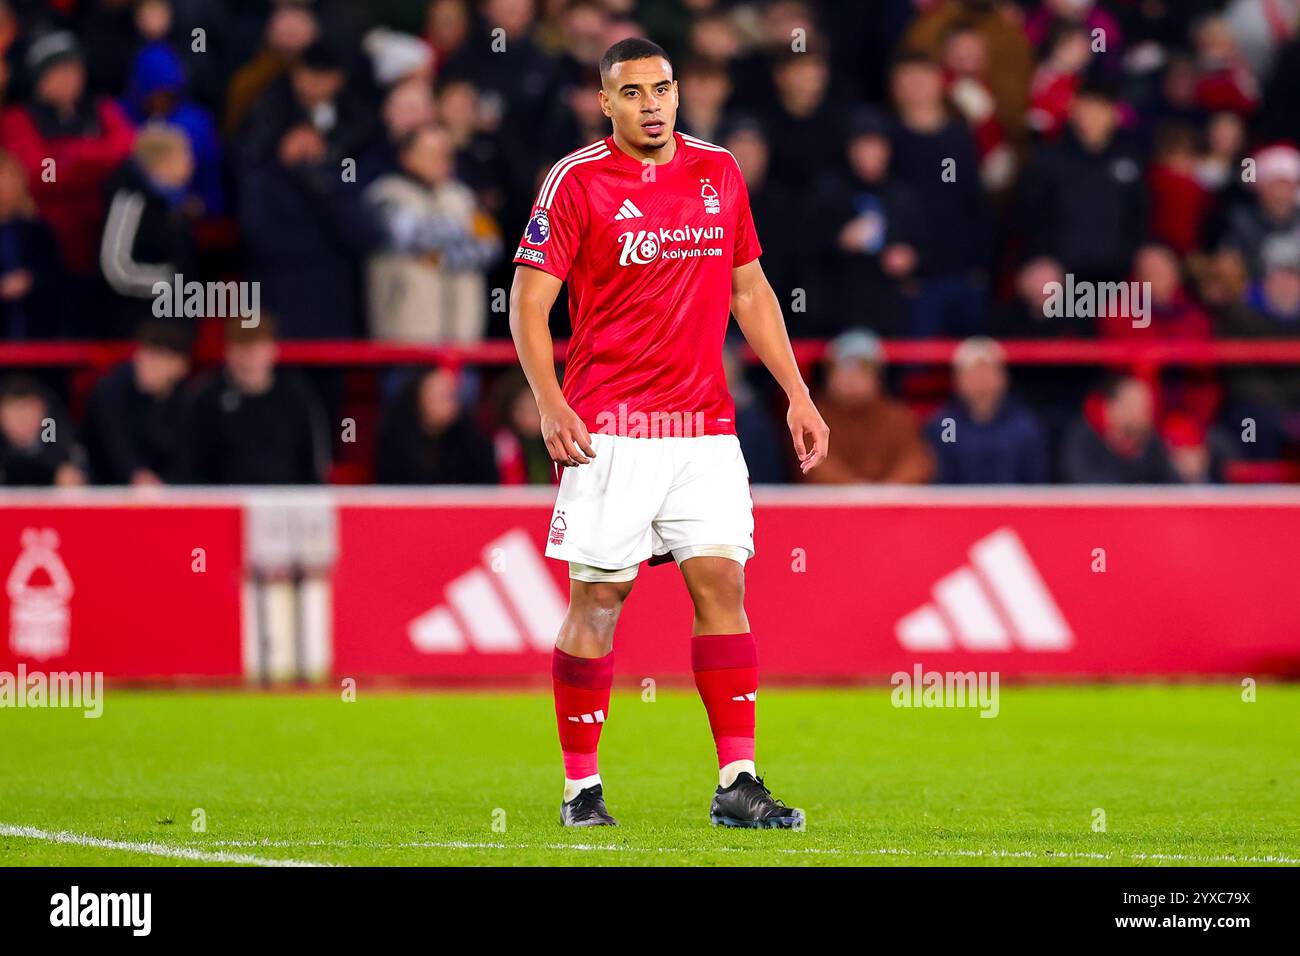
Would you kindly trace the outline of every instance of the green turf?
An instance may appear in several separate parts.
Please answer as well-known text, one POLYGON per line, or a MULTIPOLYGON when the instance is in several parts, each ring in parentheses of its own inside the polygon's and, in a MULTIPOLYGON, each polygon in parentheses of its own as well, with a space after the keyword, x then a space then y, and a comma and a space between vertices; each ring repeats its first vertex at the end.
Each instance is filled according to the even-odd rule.
MULTIPOLYGON (((760 764, 776 794, 809 815, 805 832, 721 830, 707 824, 708 799, 716 778, 703 709, 692 691, 661 691, 653 703, 631 693, 616 695, 603 737, 601 764, 611 811, 622 820, 619 829, 566 831, 557 824, 559 769, 551 699, 543 693, 368 693, 363 683, 355 703, 331 694, 108 692, 104 717, 91 721, 72 711, 0 710, 0 823, 126 841, 335 864, 554 864, 943 865, 982 864, 1161 865, 1300 860, 1300 686, 1262 685, 1255 703, 1244 703, 1236 685, 1003 688, 999 717, 985 720, 974 710, 894 709, 886 687, 832 690, 763 690, 759 704, 760 764), (206 811, 207 832, 191 829, 193 808, 206 811), (1106 812, 1106 832, 1093 831, 1094 807, 1106 812)), ((0 865, 185 864, 132 852, 0 835, 0 865)))

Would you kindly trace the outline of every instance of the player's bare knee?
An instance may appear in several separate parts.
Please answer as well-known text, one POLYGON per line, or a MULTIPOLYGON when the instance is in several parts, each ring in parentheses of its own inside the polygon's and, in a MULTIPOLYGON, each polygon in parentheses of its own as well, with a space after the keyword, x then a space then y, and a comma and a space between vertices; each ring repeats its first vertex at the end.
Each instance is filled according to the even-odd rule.
POLYGON ((731 560, 698 558, 691 560, 698 565, 686 573, 688 587, 698 615, 705 613, 712 615, 741 613, 744 601, 744 573, 743 566, 731 560))
POLYGON ((591 582, 571 581, 571 599, 564 627, 565 636, 570 640, 580 640, 585 644, 597 643, 604 654, 612 644, 613 634, 622 606, 631 591, 633 582, 591 582))

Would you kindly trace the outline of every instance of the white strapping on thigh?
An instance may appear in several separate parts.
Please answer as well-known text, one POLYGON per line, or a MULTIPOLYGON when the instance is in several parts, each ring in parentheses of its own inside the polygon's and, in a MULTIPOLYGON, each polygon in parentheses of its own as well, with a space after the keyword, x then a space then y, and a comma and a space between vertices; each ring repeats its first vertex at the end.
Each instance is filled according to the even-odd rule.
POLYGON ((636 577, 639 570, 639 565, 634 565, 630 567, 616 570, 609 570, 575 562, 569 562, 569 579, 592 583, 600 583, 607 582, 611 583, 631 581, 636 577))
POLYGON ((690 558, 704 556, 720 557, 730 559, 739 563, 744 566, 749 556, 749 551, 742 547, 734 545, 688 545, 671 550, 672 554, 678 565, 690 558))

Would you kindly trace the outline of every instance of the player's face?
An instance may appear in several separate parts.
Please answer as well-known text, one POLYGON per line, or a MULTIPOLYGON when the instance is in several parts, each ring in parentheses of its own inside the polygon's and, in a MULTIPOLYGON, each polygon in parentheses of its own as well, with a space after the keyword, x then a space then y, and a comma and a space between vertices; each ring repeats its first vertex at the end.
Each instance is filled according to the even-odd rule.
POLYGON ((611 119, 616 136, 635 149, 650 154, 666 145, 672 138, 678 104, 677 84, 672 77, 670 64, 660 56, 614 64, 600 93, 600 102, 603 114, 611 119))

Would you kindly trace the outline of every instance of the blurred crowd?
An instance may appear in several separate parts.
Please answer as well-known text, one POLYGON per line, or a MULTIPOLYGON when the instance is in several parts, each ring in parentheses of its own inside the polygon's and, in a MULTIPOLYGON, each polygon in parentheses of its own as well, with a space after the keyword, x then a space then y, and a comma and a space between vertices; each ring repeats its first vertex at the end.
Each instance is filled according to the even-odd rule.
MULTIPOLYGON (((541 178, 558 157, 609 133, 595 96, 600 54, 624 36, 647 35, 670 52, 681 87, 678 128, 729 148, 746 178, 768 273, 794 337, 832 343, 813 383, 832 434, 832 458, 810 477, 818 482, 1221 482, 1232 461, 1300 458, 1300 375, 1288 367, 1182 367, 1153 378, 1126 368, 1008 367, 999 339, 1096 338, 1153 341, 1296 337, 1300 318, 1300 0, 367 0, 0 0, 0 335, 6 340, 133 339, 134 355, 82 395, 56 374, 6 374, 0 382, 0 480, 7 484, 168 482, 293 483, 330 480, 347 449, 348 396, 339 372, 281 367, 277 340, 364 339, 415 344, 472 343, 508 335, 504 293, 514 272, 509 260, 541 178), (262 324, 225 323, 222 367, 195 369, 192 342, 212 315, 159 319, 157 282, 257 282, 262 324), (1049 300, 1053 286, 1138 282, 1151 292, 1144 308, 1058 309, 1049 300), (949 370, 886 366, 881 339, 963 339, 949 370)), ((452 368, 394 370, 380 377, 360 476, 389 484, 554 482, 528 391, 517 370, 452 368)), ((732 353, 727 360, 741 437, 754 482, 788 482, 797 473, 770 381, 732 353)), ((564 301, 552 319, 557 337, 568 334, 564 301)))

